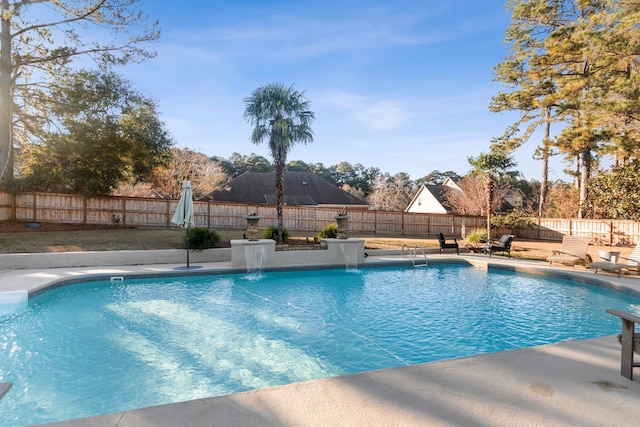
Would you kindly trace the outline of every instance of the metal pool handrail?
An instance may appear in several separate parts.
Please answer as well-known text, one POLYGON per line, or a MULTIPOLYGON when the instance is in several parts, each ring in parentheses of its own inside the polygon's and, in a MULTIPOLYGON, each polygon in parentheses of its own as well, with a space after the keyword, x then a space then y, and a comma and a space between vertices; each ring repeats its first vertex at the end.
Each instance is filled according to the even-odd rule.
POLYGON ((425 266, 427 263, 427 258, 423 248, 418 245, 418 244, 414 245, 413 249, 413 253, 411 253, 411 249, 408 245, 404 244, 403 243, 401 254, 401 256, 404 260, 404 252, 405 248, 407 249, 408 253, 412 255, 412 262, 414 267, 416 266, 416 262, 415 262, 417 255, 417 253, 418 249, 419 249, 425 261, 425 266))

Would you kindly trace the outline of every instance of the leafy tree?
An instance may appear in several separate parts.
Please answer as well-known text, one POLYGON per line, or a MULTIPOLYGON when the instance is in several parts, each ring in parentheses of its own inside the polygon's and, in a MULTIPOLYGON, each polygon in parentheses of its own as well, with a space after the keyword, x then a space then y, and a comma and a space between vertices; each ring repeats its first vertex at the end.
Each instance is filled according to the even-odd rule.
POLYGON ((491 106, 493 111, 515 110, 521 112, 520 120, 509 128, 496 142, 509 150, 516 148, 540 125, 545 125, 543 144, 537 153, 544 161, 539 214, 543 214, 548 177, 546 163, 554 147, 572 158, 577 158, 581 176, 579 181, 581 204, 578 216, 585 217, 588 203, 587 181, 595 167, 598 156, 613 155, 626 161, 635 156, 640 146, 638 121, 640 117, 640 82, 638 78, 640 47, 640 33, 636 24, 640 21, 640 4, 636 2, 605 0, 511 0, 507 6, 513 11, 512 20, 505 37, 509 50, 506 60, 496 67, 497 79, 505 83, 510 90, 495 97, 491 106), (562 128, 557 139, 550 138, 550 123, 562 121, 562 128), (522 133, 519 128, 524 123, 528 125, 522 133))
POLYGON ((564 71, 564 63, 550 61, 546 46, 547 39, 555 35, 557 29, 574 21, 575 17, 565 1, 531 0, 511 0, 506 4, 512 13, 511 22, 505 33, 505 41, 508 51, 507 57, 495 67, 495 80, 503 83, 508 91, 502 91, 491 100, 490 110, 494 112, 511 111, 519 111, 520 115, 517 121, 506 129, 505 133, 493 142, 509 151, 516 149, 528 140, 540 126, 545 127, 541 145, 536 152, 542 163, 542 175, 539 206, 539 216, 544 216, 548 178, 548 163, 552 152, 551 123, 563 120, 565 111, 560 107, 557 95, 558 87, 555 75, 564 71))
POLYGON ((299 160, 294 160, 296 161, 290 161, 287 165, 287 170, 289 171, 293 171, 310 172, 310 168, 309 165, 304 162, 299 160))
POLYGON ((245 119, 254 127, 251 137, 251 141, 256 144, 268 141, 269 149, 275 165, 276 179, 276 211, 278 226, 278 242, 283 243, 283 219, 284 175, 288 152, 295 143, 304 143, 313 142, 313 133, 310 125, 315 117, 313 112, 309 110, 309 102, 305 97, 305 93, 279 83, 275 83, 260 87, 253 92, 251 96, 244 100, 246 106, 244 114, 245 119))
POLYGON ((597 217, 612 219, 625 219, 637 221, 640 220, 640 196, 637 189, 640 188, 640 161, 637 160, 627 165, 615 167, 610 170, 600 174, 590 180, 588 185, 593 196, 592 208, 597 217))
POLYGON ((423 185, 441 185, 447 178, 458 179, 462 178, 457 173, 452 171, 448 171, 442 172, 438 170, 434 170, 428 174, 423 177, 416 180, 414 184, 419 187, 423 185))
POLYGON ((132 89, 127 81, 112 72, 98 72, 82 71, 66 75, 55 84, 50 85, 51 94, 57 99, 57 103, 49 105, 48 115, 57 125, 53 130, 44 134, 43 143, 29 145, 20 159, 23 171, 22 181, 29 189, 65 191, 86 194, 108 194, 122 182, 141 180, 157 166, 165 164, 172 141, 157 115, 155 103, 132 89))
MULTIPOLYGON (((379 167, 368 167, 361 172, 361 177, 359 181, 355 183, 357 188, 361 189, 364 195, 367 196, 372 190, 372 184, 378 176, 382 173, 379 167)), ((415 189, 416 188, 415 183, 412 183, 412 187, 415 189)))
POLYGON ((248 171, 259 172, 272 172, 274 169, 272 163, 267 159, 254 153, 252 153, 248 156, 235 152, 227 159, 222 158, 215 156, 210 159, 220 164, 225 171, 225 173, 234 178, 248 171))
POLYGON ((593 151, 598 149, 599 142, 607 138, 611 135, 606 129, 598 128, 591 123, 590 112, 575 111, 574 114, 574 121, 564 129, 562 133, 558 138, 558 146, 564 151, 570 153, 575 157, 580 172, 576 174, 579 179, 579 186, 580 204, 577 215, 578 218, 585 218, 588 201, 588 193, 587 182, 591 175, 595 161, 593 155, 593 151))
POLYGON ((491 240, 491 225, 492 201, 495 200, 496 188, 500 188, 510 183, 514 182, 519 172, 511 170, 517 165, 512 158, 503 152, 498 151, 494 151, 489 153, 482 153, 475 158, 471 156, 466 159, 473 168, 469 175, 485 181, 485 210, 487 218, 487 237, 491 240))
POLYGON ((235 159, 235 152, 230 159, 234 159, 234 163, 236 167, 235 172, 235 176, 237 176, 248 171, 259 172, 272 172, 274 168, 273 164, 266 158, 262 156, 252 153, 248 156, 242 156, 238 159, 235 159))
POLYGON ((325 180, 334 184, 337 185, 337 182, 333 168, 329 168, 325 167, 323 163, 311 163, 307 166, 309 166, 311 172, 325 180))
POLYGON ((373 189, 368 199, 373 209, 393 211, 404 211, 410 202, 413 194, 415 191, 415 187, 408 174, 402 172, 392 176, 385 174, 377 176, 373 185, 373 189))
POLYGON ((331 166, 328 171, 332 176, 331 182, 332 182, 341 187, 346 185, 359 191, 364 195, 368 195, 371 190, 371 184, 380 172, 378 168, 365 168, 362 164, 358 163, 353 165, 347 162, 341 162, 341 163, 331 166))
POLYGON ((14 177, 13 148, 14 142, 25 149, 30 134, 38 130, 47 118, 43 104, 48 105, 57 101, 41 83, 46 79, 52 80, 66 70, 74 59, 80 56, 87 56, 104 68, 113 64, 124 64, 154 56, 140 47, 146 43, 158 40, 159 34, 155 21, 148 28, 145 24, 147 19, 137 8, 141 0, 79 0, 71 3, 55 0, 0 0, 1 15, 0 24, 0 179, 10 179, 14 177), (80 30, 90 31, 91 39, 81 37, 80 30))
POLYGON ((558 137, 557 144, 561 150, 571 156, 579 158, 580 176, 580 201, 579 218, 586 217, 589 200, 587 181, 596 168, 598 157, 613 153, 636 152, 640 147, 638 135, 638 96, 639 91, 638 72, 640 49, 640 36, 637 25, 640 15, 640 6, 637 2, 609 1, 576 1, 574 9, 578 15, 573 23, 558 30, 554 37, 548 39, 546 45, 548 51, 556 53, 554 62, 562 61, 567 71, 558 75, 559 91, 558 95, 568 113, 567 125, 558 137))

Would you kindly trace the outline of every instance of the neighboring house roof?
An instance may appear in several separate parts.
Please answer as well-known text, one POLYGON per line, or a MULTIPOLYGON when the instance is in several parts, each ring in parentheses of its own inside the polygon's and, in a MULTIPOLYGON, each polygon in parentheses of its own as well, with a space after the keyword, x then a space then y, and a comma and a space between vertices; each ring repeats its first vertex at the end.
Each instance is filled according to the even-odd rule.
POLYGON ((461 191, 461 189, 457 184, 460 179, 459 177, 451 178, 453 177, 448 177, 443 181, 442 185, 448 187, 454 188, 461 191))
POLYGON ((452 209, 445 196, 447 191, 452 191, 452 189, 459 189, 450 185, 446 185, 423 185, 416 194, 405 210, 405 212, 428 213, 451 213, 452 209))
MULTIPOLYGON (((447 191, 462 191, 456 183, 459 179, 448 178, 444 180, 442 185, 423 185, 418 191, 405 210, 405 212, 424 213, 433 213, 450 214, 455 213, 453 207, 449 204, 445 195, 447 191)), ((523 205, 524 194, 518 187, 505 192, 501 206, 496 211, 502 213, 513 211, 517 207, 523 205)))
MULTIPOLYGON (((369 203, 341 189, 335 185, 309 172, 293 171, 286 171, 284 178, 284 203, 291 206, 308 205, 327 205, 368 207, 369 203)), ((206 199, 219 201, 248 204, 267 204, 272 205, 276 204, 275 172, 245 172, 227 183, 218 190, 213 191, 206 199)))

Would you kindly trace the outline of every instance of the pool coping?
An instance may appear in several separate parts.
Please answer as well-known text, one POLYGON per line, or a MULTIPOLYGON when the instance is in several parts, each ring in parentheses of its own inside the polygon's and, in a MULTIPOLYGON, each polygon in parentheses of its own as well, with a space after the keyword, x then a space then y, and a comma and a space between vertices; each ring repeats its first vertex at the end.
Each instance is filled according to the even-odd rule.
MULTIPOLYGON (((471 357, 382 370, 291 384, 272 388, 114 413, 93 417, 46 424, 61 427, 105 426, 140 427, 231 425, 255 426, 396 425, 416 426, 421 425, 633 425, 640 417, 640 380, 630 381, 620 375, 620 348, 614 335, 471 357)), ((0 271, 0 291, 26 289, 34 295, 50 287, 94 278, 115 276, 138 277, 156 275, 205 274, 235 271, 228 262, 216 263, 199 263, 197 270, 180 270, 180 264, 121 266, 0 271)), ((598 285, 640 295, 640 277, 597 274, 590 270, 553 267, 541 262, 472 255, 429 255, 428 263, 468 263, 478 268, 496 268, 536 274, 542 273, 598 285)), ((370 255, 365 261, 366 266, 413 263, 395 254, 370 255)))
MULTIPOLYGON (((169 277, 237 273, 245 272, 246 270, 233 267, 229 261, 216 262, 194 262, 188 270, 184 264, 162 264, 74 267, 53 267, 33 269, 0 270, 0 292, 5 291, 27 290, 30 298, 59 286, 89 281, 107 280, 113 277, 145 278, 162 276, 169 277)), ((532 274, 543 274, 600 286, 640 297, 640 275, 623 275, 619 277, 615 274, 601 271, 598 275, 591 269, 550 266, 546 262, 497 257, 490 257, 474 254, 448 255, 429 254, 427 264, 460 263, 471 265, 477 268, 492 268, 532 274)), ((380 251, 380 256, 373 251, 368 251, 374 253, 365 259, 364 267, 399 265, 424 265, 425 261, 401 256, 400 251, 380 251)), ((293 268, 301 270, 346 268, 340 265, 307 265, 303 266, 265 268, 264 271, 283 271, 293 268)))

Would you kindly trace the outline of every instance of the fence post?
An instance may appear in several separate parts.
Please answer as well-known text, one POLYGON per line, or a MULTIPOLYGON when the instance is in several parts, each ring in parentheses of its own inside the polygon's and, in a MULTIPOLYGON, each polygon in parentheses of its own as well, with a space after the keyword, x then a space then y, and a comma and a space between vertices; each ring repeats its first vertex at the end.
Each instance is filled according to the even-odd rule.
POLYGON ((14 223, 15 222, 17 221, 17 205, 16 198, 16 194, 15 190, 12 194, 12 198, 11 217, 14 223))
POLYGON ((613 231, 614 227, 613 225, 613 221, 610 221, 609 224, 609 230, 610 228, 609 235, 609 245, 612 246, 613 244, 613 231))
POLYGON ((377 210, 374 210, 374 234, 377 234, 378 229, 377 228, 377 210))
POLYGON ((169 228, 170 226, 170 199, 165 199, 166 204, 165 202, 166 207, 165 212, 165 224, 166 228, 169 228))
POLYGON ((313 211, 314 213, 313 219, 314 217, 313 225, 314 223, 313 228, 315 230, 319 230, 317 216, 318 209, 316 208, 315 207, 313 211))
POLYGON ((37 222, 37 192, 33 192, 33 200, 32 211, 33 209, 32 217, 33 219, 32 220, 33 222, 37 222))
POLYGON ((85 195, 83 195, 83 225, 87 225, 87 196, 85 195))
POLYGON ((126 200, 127 199, 122 196, 121 195, 121 199, 122 209, 121 207, 122 215, 121 213, 122 218, 123 226, 126 226, 127 224, 127 219, 126 212, 127 214, 126 200))

